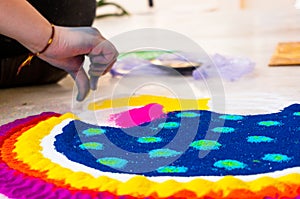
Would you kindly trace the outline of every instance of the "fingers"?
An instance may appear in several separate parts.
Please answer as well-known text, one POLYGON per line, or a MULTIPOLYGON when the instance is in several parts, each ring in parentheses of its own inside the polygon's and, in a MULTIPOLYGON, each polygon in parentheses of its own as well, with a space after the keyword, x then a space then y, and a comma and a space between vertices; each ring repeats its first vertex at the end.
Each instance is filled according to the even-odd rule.
POLYGON ((91 63, 89 71, 90 79, 90 86, 92 90, 96 90, 99 77, 107 73, 111 68, 117 59, 118 53, 115 47, 107 40, 105 40, 96 46, 91 52, 88 56, 89 56, 91 63))
POLYGON ((89 79, 83 67, 80 67, 78 71, 72 71, 68 73, 72 76, 72 78, 75 80, 78 91, 78 93, 76 99, 78 101, 83 101, 85 99, 89 92, 90 88, 89 79))
MULTIPOLYGON (((98 70, 96 66, 95 68, 97 69, 93 70, 89 70, 90 80, 90 87, 92 90, 96 90, 97 88, 98 81, 99 77, 106 74, 112 67, 114 63, 114 62, 112 63, 105 68, 105 66, 99 67, 98 70), (93 71, 95 72, 90 72, 93 71)), ((89 67, 94 68, 94 66, 91 66, 89 67)))

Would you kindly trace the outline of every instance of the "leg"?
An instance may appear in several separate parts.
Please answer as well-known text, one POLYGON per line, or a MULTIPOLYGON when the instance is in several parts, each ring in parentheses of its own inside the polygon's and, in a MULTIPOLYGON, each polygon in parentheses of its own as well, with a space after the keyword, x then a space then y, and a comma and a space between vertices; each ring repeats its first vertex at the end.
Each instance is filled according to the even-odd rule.
POLYGON ((16 75, 19 64, 25 59, 27 55, 22 55, 20 56, 16 56, 8 58, 4 58, 0 59, 0 88, 4 88, 20 86, 38 85, 43 84, 55 83, 62 79, 62 78, 66 77, 67 73, 62 70, 52 66, 49 64, 37 58, 33 58, 32 63, 29 65, 24 67, 21 71, 19 75, 16 75))

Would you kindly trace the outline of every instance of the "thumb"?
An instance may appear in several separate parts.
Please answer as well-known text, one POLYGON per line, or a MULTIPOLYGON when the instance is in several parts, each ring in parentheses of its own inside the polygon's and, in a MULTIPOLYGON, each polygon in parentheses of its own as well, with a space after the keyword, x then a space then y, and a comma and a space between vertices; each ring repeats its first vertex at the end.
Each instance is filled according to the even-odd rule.
POLYGON ((78 93, 76 99, 78 101, 83 101, 86 97, 87 96, 90 89, 89 79, 85 71, 82 66, 81 66, 78 71, 74 72, 70 72, 70 74, 74 80, 75 80, 78 91, 78 93))

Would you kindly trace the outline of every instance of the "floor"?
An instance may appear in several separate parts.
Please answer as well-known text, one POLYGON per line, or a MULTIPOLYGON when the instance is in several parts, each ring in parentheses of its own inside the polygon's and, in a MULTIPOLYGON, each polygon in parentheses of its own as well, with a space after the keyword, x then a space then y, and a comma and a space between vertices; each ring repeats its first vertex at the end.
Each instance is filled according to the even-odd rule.
MULTIPOLYGON (((260 1, 256 0, 246 1, 246 4, 241 6, 240 1, 234 0, 223 1, 217 0, 188 0, 184 1, 172 0, 154 1, 155 5, 153 9, 148 8, 146 1, 136 0, 115 0, 128 9, 131 15, 124 17, 114 17, 96 20, 94 24, 107 38, 114 37, 128 31, 143 28, 159 28, 171 30, 184 35, 196 42, 209 54, 218 53, 231 56, 249 58, 255 62, 256 66, 253 72, 234 82, 222 81, 222 89, 224 94, 225 111, 231 113, 250 114, 272 112, 277 111, 292 103, 300 103, 300 67, 268 67, 268 62, 278 42, 285 41, 300 41, 300 10, 294 9, 294 1, 280 0, 275 1, 270 0, 260 1)), ((6 89, 0 89, 0 125, 17 119, 47 111, 62 113, 75 110, 78 105, 75 101, 76 91, 72 79, 68 77, 57 84, 52 85, 6 89)), ((100 88, 96 93, 97 97, 108 96, 115 91, 115 86, 119 84, 119 80, 107 75, 100 80, 100 88)), ((204 92, 198 91, 200 96, 209 97, 209 93, 215 90, 209 90, 204 92)), ((188 81, 195 82, 192 78, 187 77, 188 81)), ((132 90, 140 85, 133 85, 132 90)), ((214 110, 218 111, 217 107, 211 107, 214 110)), ((180 78, 177 83, 180 84, 180 78)))

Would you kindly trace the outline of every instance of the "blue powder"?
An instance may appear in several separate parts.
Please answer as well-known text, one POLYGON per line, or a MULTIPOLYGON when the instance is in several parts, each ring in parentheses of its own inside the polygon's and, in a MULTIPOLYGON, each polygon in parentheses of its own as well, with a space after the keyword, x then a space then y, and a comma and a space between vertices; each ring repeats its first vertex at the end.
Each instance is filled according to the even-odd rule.
POLYGON ((141 162, 151 165, 161 160, 173 160, 166 165, 158 165, 151 171, 136 173, 148 176, 204 176, 247 175, 267 173, 300 166, 299 150, 300 146, 300 117, 294 114, 300 112, 300 104, 294 104, 277 113, 245 116, 224 117, 224 114, 220 114, 209 111, 200 111, 194 110, 169 112, 166 117, 155 120, 145 125, 125 129, 92 125, 76 120, 71 122, 63 128, 63 132, 55 137, 55 149, 70 160, 104 172, 130 173, 125 168, 141 168, 141 162), (85 143, 95 142, 103 144, 102 150, 83 150, 85 145, 86 148, 93 146, 85 143), (133 157, 113 151, 113 147, 117 147, 122 151, 134 153, 133 157), (184 135, 197 134, 191 139, 187 139, 183 136, 176 140, 176 136, 180 131, 184 135), (181 117, 179 115, 192 116, 194 113, 202 117, 181 117), (185 150, 178 150, 175 146, 187 146, 185 150), (156 134, 150 136, 148 132, 155 132, 156 134), (235 120, 231 118, 243 118, 240 120, 235 120), (140 153, 145 155, 141 159, 140 153), (135 138, 135 133, 140 133, 135 138), (173 147, 167 146, 173 143, 173 147), (211 126, 216 127, 211 130, 211 126), (222 127, 219 122, 223 123, 222 127))

